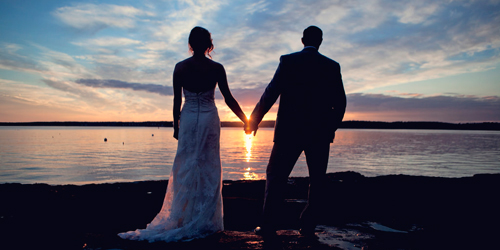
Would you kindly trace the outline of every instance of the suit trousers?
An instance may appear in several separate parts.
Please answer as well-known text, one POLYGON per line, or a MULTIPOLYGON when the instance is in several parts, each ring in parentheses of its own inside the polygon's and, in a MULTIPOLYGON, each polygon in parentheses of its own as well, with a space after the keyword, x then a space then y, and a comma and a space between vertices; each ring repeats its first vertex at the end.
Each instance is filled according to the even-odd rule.
POLYGON ((266 184, 263 211, 263 217, 262 226, 276 231, 278 225, 276 220, 282 212, 281 211, 284 199, 288 178, 299 156, 304 151, 308 168, 310 180, 307 205, 302 212, 300 218, 300 224, 301 228, 313 228, 317 225, 319 211, 325 198, 324 197, 326 178, 326 172, 329 158, 330 142, 275 142, 271 154, 266 173, 266 184))

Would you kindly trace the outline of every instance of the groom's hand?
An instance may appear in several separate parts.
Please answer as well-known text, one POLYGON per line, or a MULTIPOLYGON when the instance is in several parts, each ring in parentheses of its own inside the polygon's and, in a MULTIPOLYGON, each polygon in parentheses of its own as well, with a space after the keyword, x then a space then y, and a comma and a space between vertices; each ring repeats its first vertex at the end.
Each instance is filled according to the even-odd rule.
POLYGON ((179 129, 174 129, 174 132, 173 137, 177 140, 178 140, 179 134, 179 129))
POLYGON ((253 134, 255 137, 258 128, 258 124, 256 124, 250 123, 250 131, 249 135, 253 130, 253 134))
POLYGON ((335 131, 330 132, 330 143, 333 143, 335 138, 335 132, 337 131, 333 130, 335 131))
POLYGON ((248 135, 250 135, 252 132, 253 131, 253 134, 255 137, 257 129, 254 130, 246 130, 245 133, 248 135))

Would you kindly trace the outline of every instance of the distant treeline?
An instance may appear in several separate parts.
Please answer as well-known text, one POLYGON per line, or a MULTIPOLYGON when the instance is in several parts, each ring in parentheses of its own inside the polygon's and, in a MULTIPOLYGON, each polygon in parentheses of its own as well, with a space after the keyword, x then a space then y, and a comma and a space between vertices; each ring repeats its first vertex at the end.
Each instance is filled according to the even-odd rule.
POLYGON ((23 122, 15 123, 17 122, 7 123, 0 123, 0 126, 101 126, 105 127, 109 126, 114 127, 173 127, 173 122, 163 121, 157 121, 135 122, 75 122, 67 121, 65 122, 23 122))
MULTIPOLYGON (((363 121, 344 121, 339 128, 362 129, 435 129, 458 130, 500 130, 500 123, 489 122, 481 123, 456 123, 434 122, 385 122, 363 121)), ((0 126, 101 126, 105 127, 109 126, 116 127, 172 127, 174 122, 164 121, 147 121, 145 122, 22 122, 18 123, 14 122, 0 122, 0 126)), ((221 127, 242 127, 244 123, 240 122, 221 122, 221 127)), ((274 127, 274 121, 262 121, 259 127, 274 127)))

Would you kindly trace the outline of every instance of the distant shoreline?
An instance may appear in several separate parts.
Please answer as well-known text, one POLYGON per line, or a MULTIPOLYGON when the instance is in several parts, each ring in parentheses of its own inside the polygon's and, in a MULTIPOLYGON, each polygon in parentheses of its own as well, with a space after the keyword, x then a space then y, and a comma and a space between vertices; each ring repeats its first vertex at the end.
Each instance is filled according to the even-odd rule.
MULTIPOLYGON (((435 122, 390 122, 368 121, 344 121, 339 128, 360 129, 431 129, 454 130, 500 130, 500 123, 496 122, 470 123, 457 123, 435 122)), ((65 122, 0 122, 0 126, 82 126, 97 127, 95 126, 108 127, 172 127, 173 123, 170 121, 156 121, 134 122, 85 122, 67 121, 65 122)), ((244 125, 240 122, 221 122, 221 127, 241 127, 244 125)), ((274 127, 274 121, 264 121, 258 126, 263 127, 274 127)))

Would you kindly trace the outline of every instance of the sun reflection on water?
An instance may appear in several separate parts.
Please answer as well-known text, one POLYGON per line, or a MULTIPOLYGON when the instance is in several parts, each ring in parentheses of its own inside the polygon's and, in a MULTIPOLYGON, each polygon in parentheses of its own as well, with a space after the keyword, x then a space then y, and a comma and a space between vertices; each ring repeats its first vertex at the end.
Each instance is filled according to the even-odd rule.
POLYGON ((249 168, 245 169, 248 171, 243 173, 244 178, 242 179, 247 180, 258 180, 259 178, 257 174, 253 172, 250 172, 251 170, 250 166, 249 168))
POLYGON ((251 152, 252 144, 252 135, 246 135, 245 133, 245 140, 246 156, 246 162, 250 162, 252 154, 251 152))
MULTIPOLYGON (((252 134, 246 135, 248 134, 244 134, 245 147, 246 149, 245 159, 247 163, 251 161, 252 157, 252 141, 253 137, 252 134)), ((248 167, 244 169, 246 170, 243 174, 243 178, 241 179, 248 180, 255 180, 259 179, 258 175, 252 171, 251 167, 248 167)))

